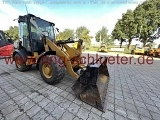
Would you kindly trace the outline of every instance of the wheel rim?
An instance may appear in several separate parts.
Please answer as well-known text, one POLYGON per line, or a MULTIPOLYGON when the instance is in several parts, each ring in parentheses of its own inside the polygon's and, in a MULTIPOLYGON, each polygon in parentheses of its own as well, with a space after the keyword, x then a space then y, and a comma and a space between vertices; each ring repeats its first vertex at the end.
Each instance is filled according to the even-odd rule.
POLYGON ((52 68, 48 63, 44 63, 42 66, 42 71, 45 77, 47 78, 51 78, 53 74, 52 68))
POLYGON ((15 57, 15 61, 18 68, 21 68, 22 64, 23 64, 22 61, 20 57, 15 57))

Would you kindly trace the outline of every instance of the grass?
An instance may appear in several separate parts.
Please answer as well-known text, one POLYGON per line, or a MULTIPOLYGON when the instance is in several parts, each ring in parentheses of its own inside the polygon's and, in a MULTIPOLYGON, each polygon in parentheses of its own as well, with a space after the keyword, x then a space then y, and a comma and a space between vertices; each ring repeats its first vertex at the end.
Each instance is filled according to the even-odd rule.
POLYGON ((131 50, 133 49, 129 49, 125 48, 123 53, 127 54, 131 54, 131 50))
POLYGON ((86 51, 96 51, 97 52, 99 47, 91 46, 90 47, 86 47, 86 51))
MULTIPOLYGON (((131 54, 131 50, 135 47, 133 46, 131 46, 129 50, 127 47, 128 46, 123 46, 124 50, 123 52, 118 52, 116 53, 120 53, 131 54)), ((90 46, 86 47, 86 50, 84 51, 93 51, 97 52, 99 47, 95 46, 90 46)), ((110 51, 110 48, 112 48, 116 46, 111 46, 109 47, 108 48, 108 52, 114 52, 116 51, 110 51)), ((118 47, 117 46, 117 48, 118 48, 118 47)))

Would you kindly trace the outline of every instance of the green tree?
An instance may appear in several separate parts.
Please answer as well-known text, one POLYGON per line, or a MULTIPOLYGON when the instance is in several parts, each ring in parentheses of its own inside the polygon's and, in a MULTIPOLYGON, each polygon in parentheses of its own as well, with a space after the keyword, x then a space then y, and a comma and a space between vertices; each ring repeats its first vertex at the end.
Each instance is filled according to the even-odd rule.
POLYGON ((18 26, 10 26, 8 30, 4 31, 6 33, 10 36, 13 40, 14 41, 18 39, 19 39, 19 30, 18 26))
POLYGON ((128 9, 127 12, 122 14, 122 19, 118 20, 113 31, 112 30, 112 35, 114 39, 118 39, 120 42, 120 47, 121 47, 123 42, 127 40, 128 40, 128 44, 127 48, 129 49, 133 38, 134 38, 137 33, 137 25, 134 18, 134 12, 132 10, 128 9))
POLYGON ((122 14, 122 22, 123 28, 122 26, 124 34, 126 38, 127 40, 128 38, 128 49, 129 49, 133 38, 134 38, 137 33, 137 25, 134 18, 134 12, 131 10, 126 10, 128 11, 124 14, 122 14))
POLYGON ((157 28, 159 25, 160 27, 160 4, 159 0, 148 0, 146 1, 140 5, 136 7, 135 11, 134 9, 134 14, 137 25, 138 25, 137 30, 137 34, 139 34, 140 38, 139 40, 144 43, 143 44, 144 48, 146 44, 150 38, 150 37, 154 32, 157 28))
POLYGON ((112 32, 111 35, 112 33, 112 38, 114 39, 118 39, 116 40, 120 41, 120 49, 122 46, 123 42, 126 42, 126 38, 125 40, 126 36, 125 33, 123 29, 123 25, 124 27, 122 20, 123 19, 119 19, 115 26, 115 27, 112 32))
POLYGON ((90 31, 89 29, 84 26, 81 26, 77 28, 76 31, 76 38, 84 40, 84 42, 88 45, 92 44, 91 43, 91 38, 93 37, 89 35, 90 31))
POLYGON ((112 35, 108 35, 108 38, 106 42, 104 43, 108 46, 115 44, 114 43, 114 37, 113 39, 112 35))
POLYGON ((57 40, 68 40, 70 38, 74 38, 74 30, 70 29, 65 29, 63 32, 59 32, 59 33, 56 37, 57 40))
POLYGON ((101 29, 102 30, 100 30, 96 33, 95 38, 97 42, 101 42, 103 44, 104 43, 108 45, 110 45, 113 41, 114 40, 110 38, 112 37, 107 34, 108 32, 107 28, 103 26, 101 29))

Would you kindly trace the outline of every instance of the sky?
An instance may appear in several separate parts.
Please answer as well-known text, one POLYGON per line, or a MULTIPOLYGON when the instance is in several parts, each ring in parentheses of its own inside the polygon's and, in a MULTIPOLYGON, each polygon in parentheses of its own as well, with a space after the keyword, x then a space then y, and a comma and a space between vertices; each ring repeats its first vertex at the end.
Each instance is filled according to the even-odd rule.
POLYGON ((124 13, 129 9, 133 10, 138 6, 136 5, 140 4, 146 0, 11 0, 8 3, 9 0, 0 0, 0 12, 1 24, 0 28, 1 30, 5 30, 9 29, 9 26, 14 26, 14 25, 18 26, 18 22, 12 20, 18 18, 19 15, 23 15, 27 14, 27 12, 35 15, 42 18, 55 23, 56 27, 58 27, 60 31, 62 31, 67 28, 71 29, 76 30, 76 28, 82 26, 86 26, 90 31, 90 35, 94 36, 96 32, 102 28, 102 26, 105 26, 108 30, 108 34, 112 34, 111 33, 118 19, 122 18, 122 13, 124 13))

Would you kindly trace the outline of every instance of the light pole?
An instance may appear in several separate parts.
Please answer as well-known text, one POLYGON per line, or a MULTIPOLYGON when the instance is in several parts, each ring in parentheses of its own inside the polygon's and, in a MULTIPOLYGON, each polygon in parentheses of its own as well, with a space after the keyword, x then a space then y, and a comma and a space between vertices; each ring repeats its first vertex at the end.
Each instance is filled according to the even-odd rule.
POLYGON ((100 41, 102 45, 101 36, 101 31, 100 33, 100 41))

